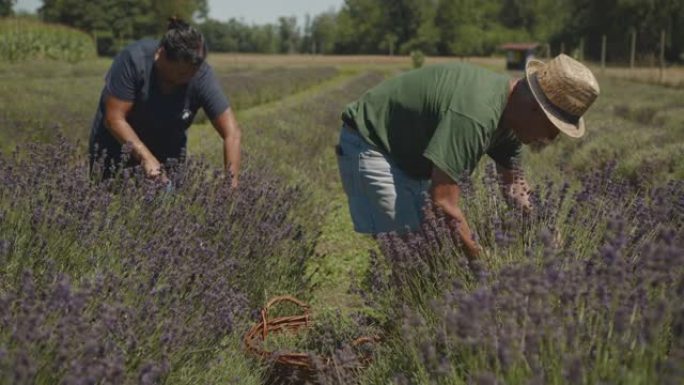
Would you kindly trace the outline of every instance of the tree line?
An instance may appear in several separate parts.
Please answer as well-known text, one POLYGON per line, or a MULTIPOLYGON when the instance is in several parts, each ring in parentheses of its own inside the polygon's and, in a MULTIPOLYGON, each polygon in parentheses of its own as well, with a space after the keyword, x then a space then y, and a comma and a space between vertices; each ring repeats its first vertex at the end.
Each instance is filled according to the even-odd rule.
MULTIPOLYGON (((576 51, 582 45, 585 58, 599 60, 601 53, 602 36, 606 36, 608 44, 608 61, 624 61, 629 57, 632 32, 636 31, 639 59, 657 56, 660 49, 661 30, 666 34, 666 57, 670 60, 682 60, 684 49, 684 0, 367 0, 345 0, 340 9, 306 17, 301 24, 295 17, 281 16, 276 23, 261 25, 249 24, 234 18, 224 21, 208 18, 207 0, 44 0, 38 14, 45 21, 64 23, 87 31, 97 36, 100 53, 118 49, 120 45, 137 38, 156 35, 163 31, 166 18, 173 14, 194 20, 206 37, 211 50, 221 52, 348 54, 405 54, 418 49, 428 55, 470 56, 491 54, 504 42, 534 41, 549 45, 553 54, 576 51)), ((12 4, 13 0, 0 0, 4 4, 12 4)))

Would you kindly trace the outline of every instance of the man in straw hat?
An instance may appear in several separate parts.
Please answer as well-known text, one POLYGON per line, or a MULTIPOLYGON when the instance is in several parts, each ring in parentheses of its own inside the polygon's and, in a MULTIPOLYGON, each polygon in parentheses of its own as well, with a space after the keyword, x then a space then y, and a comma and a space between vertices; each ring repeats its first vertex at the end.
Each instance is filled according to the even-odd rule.
POLYGON ((528 185, 518 166, 522 144, 539 147, 549 144, 561 133, 573 138, 583 137, 585 130, 583 115, 599 95, 599 84, 587 67, 566 55, 561 55, 546 63, 532 59, 527 65, 525 79, 515 79, 467 64, 455 63, 424 67, 388 80, 371 89, 347 107, 342 115, 343 125, 336 150, 341 177, 356 232, 375 234, 394 231, 400 234, 419 229, 422 218, 424 193, 428 191, 431 200, 458 224, 453 230, 461 240, 468 256, 477 257, 481 248, 474 239, 459 204, 461 190, 457 182, 460 177, 473 171, 483 155, 488 154, 495 162, 503 184, 503 190, 510 201, 526 210, 531 210, 528 185))

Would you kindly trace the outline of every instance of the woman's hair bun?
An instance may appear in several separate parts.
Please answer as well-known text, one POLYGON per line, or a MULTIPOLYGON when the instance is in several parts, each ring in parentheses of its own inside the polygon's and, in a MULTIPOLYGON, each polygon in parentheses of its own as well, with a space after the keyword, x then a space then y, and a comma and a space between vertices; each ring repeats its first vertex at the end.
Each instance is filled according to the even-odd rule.
POLYGON ((174 15, 175 16, 172 16, 168 19, 169 21, 168 25, 167 30, 182 30, 186 29, 190 27, 190 25, 181 19, 174 15))

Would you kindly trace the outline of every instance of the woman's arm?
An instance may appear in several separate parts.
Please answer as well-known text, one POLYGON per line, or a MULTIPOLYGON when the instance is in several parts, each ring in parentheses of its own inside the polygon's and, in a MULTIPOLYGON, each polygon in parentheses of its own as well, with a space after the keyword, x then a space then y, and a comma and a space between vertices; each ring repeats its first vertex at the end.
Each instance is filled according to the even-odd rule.
POLYGON ((239 184, 240 154, 241 131, 234 114, 231 108, 228 108, 211 122, 223 140, 224 166, 226 171, 229 171, 232 177, 231 186, 236 188, 239 184))
POLYGON ((114 138, 122 144, 130 143, 132 156, 139 161, 148 177, 157 177, 162 175, 160 163, 138 136, 126 120, 126 116, 131 110, 133 106, 133 101, 125 101, 110 95, 105 98, 105 125, 114 138))

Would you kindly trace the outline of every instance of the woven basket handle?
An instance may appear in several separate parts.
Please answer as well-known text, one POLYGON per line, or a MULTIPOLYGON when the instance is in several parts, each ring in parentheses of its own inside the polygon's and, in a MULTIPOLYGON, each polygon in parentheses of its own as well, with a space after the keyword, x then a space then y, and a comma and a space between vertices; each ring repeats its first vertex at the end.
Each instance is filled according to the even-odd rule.
POLYGON ((297 299, 291 296, 286 295, 272 298, 261 311, 261 315, 263 326, 263 340, 267 339, 268 329, 268 314, 270 309, 276 305, 285 302, 289 302, 294 304, 298 306, 302 309, 305 316, 309 315, 310 306, 304 302, 297 299))
POLYGON ((378 336, 363 336, 365 337, 360 337, 352 341, 352 346, 356 347, 359 346, 366 344, 375 344, 380 342, 381 338, 378 336))
POLYGON ((282 302, 288 302, 293 303, 300 307, 307 313, 310 307, 310 306, 304 302, 297 299, 291 296, 286 295, 284 296, 274 297, 268 302, 264 308, 267 311, 274 306, 282 302))

